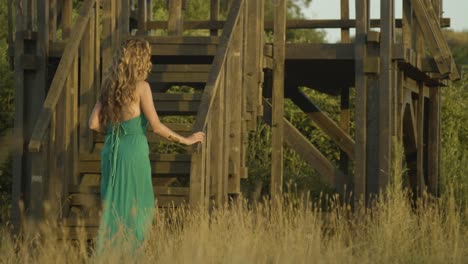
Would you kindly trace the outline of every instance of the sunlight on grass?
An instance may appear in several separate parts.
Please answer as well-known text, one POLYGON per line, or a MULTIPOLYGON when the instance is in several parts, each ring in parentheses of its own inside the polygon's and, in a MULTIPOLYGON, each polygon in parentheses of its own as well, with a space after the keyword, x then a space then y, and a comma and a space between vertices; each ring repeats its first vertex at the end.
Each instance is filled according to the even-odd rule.
POLYGON ((272 210, 269 201, 250 209, 244 201, 232 206, 214 210, 211 214, 189 209, 175 209, 166 216, 158 213, 154 226, 142 247, 131 255, 124 249, 109 249, 101 256, 95 258, 82 229, 81 238, 74 241, 57 239, 57 230, 47 223, 40 227, 42 235, 35 232, 26 233, 19 239, 13 239, 2 228, 0 251, 1 263, 83 263, 93 259, 95 263, 126 263, 130 262, 150 263, 310 263, 311 261, 321 263, 464 263, 468 258, 468 231, 466 223, 466 209, 457 207, 452 195, 436 200, 421 200, 416 209, 412 207, 405 193, 395 188, 389 188, 373 206, 371 210, 357 210, 352 214, 349 206, 339 206, 331 199, 325 213, 316 205, 305 203, 291 196, 285 197, 283 210, 272 210))

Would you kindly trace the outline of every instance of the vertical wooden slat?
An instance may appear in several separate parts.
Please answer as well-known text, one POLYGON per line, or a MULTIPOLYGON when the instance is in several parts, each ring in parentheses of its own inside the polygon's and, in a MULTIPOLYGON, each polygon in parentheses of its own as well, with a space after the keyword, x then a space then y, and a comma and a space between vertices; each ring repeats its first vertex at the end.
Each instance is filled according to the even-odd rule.
POLYGON ((263 67, 263 53, 265 41, 264 34, 264 0, 257 0, 257 8, 258 12, 257 17, 257 32, 259 32, 258 39, 257 47, 260 52, 258 54, 258 64, 257 68, 258 76, 258 84, 257 89, 258 93, 256 97, 257 99, 257 109, 256 111, 258 116, 263 116, 263 82, 264 78, 263 67))
POLYGON ((429 132, 428 161, 428 186, 429 190, 432 195, 438 196, 439 192, 438 188, 439 184, 440 166, 441 139, 440 137, 441 117, 440 113, 441 109, 441 97, 440 88, 430 88, 429 105, 429 132))
POLYGON ((130 9, 130 5, 129 0, 121 0, 116 2, 118 2, 118 27, 119 35, 117 43, 121 43, 129 34, 129 30, 130 9))
POLYGON ((50 4, 49 21, 49 40, 54 41, 55 41, 56 37, 57 23, 57 14, 58 10, 57 9, 58 5, 57 4, 57 0, 50 0, 50 4))
POLYGON ((424 112, 425 114, 424 95, 424 84, 419 82, 419 92, 417 106, 417 174, 418 190, 420 195, 425 191, 424 168, 424 121, 425 117, 424 112))
POLYGON ((104 75, 107 70, 110 64, 112 55, 113 47, 115 44, 114 38, 116 26, 115 21, 115 10, 116 8, 114 0, 103 0, 103 13, 102 17, 103 22, 102 45, 102 68, 104 75))
MULTIPOLYGON (((211 21, 215 21, 219 20, 220 6, 220 0, 211 0, 210 11, 210 19, 211 21)), ((213 36, 217 36, 218 34, 218 30, 216 29, 211 29, 210 31, 210 35, 213 36)))
POLYGON ((380 61, 379 104, 379 187, 384 188, 388 184, 391 168, 392 131, 392 112, 393 114, 392 101, 394 92, 395 76, 395 72, 394 71, 396 67, 392 60, 392 50, 394 42, 394 24, 395 19, 394 10, 395 8, 393 0, 381 1, 381 22, 380 61))
POLYGON ((88 30, 85 31, 81 41, 80 83, 79 95, 80 97, 79 114, 80 126, 80 147, 79 152, 83 153, 91 151, 93 144, 91 135, 92 134, 87 125, 87 122, 90 114, 95 103, 94 87, 95 61, 95 26, 95 12, 90 18, 87 25, 88 30))
MULTIPOLYGON (((340 108, 340 128, 345 132, 349 134, 350 130, 349 89, 349 87, 341 87, 340 108)), ((344 195, 345 188, 349 193, 352 182, 348 171, 349 167, 349 158, 344 151, 340 150, 340 163, 339 168, 343 173, 346 179, 337 178, 337 186, 340 193, 344 195)), ((341 20, 349 20, 349 0, 341 0, 341 20)), ((349 28, 341 28, 341 43, 350 43, 350 39, 349 28)))
POLYGON ((243 37, 242 32, 242 20, 243 15, 241 15, 234 30, 234 34, 227 61, 227 76, 229 76, 229 80, 227 88, 231 102, 229 111, 231 112, 230 127, 229 134, 230 132, 230 154, 229 154, 232 166, 229 177, 228 193, 235 194, 240 193, 240 186, 241 150, 242 102, 242 58, 241 54, 243 37))
POLYGON ((29 210, 29 214, 34 221, 41 221, 44 216, 44 182, 47 178, 48 173, 46 160, 48 152, 48 145, 46 142, 40 152, 32 153, 31 156, 31 164, 32 168, 31 175, 31 198, 29 210))
POLYGON ((206 133, 204 149, 205 155, 205 160, 204 165, 205 167, 203 177, 205 179, 204 186, 205 184, 204 191, 204 203, 210 210, 211 206, 211 201, 210 203, 212 193, 211 191, 211 187, 212 181, 211 181, 213 173, 212 170, 212 155, 211 151, 212 141, 213 125, 214 125, 211 120, 212 120, 212 116, 210 116, 208 121, 206 133))
POLYGON ((20 220, 20 212, 19 203, 22 198, 23 174, 24 176, 23 162, 25 142, 24 125, 24 79, 24 71, 21 59, 24 52, 24 34, 25 22, 24 11, 20 7, 20 1, 17 1, 15 6, 16 16, 16 28, 14 48, 14 74, 15 96, 14 130, 15 138, 14 136, 13 167, 12 192, 12 208, 11 217, 15 233, 19 232, 20 220))
POLYGON ((63 1, 62 14, 62 39, 65 40, 69 38, 71 33, 72 18, 73 8, 73 1, 71 0, 65 0, 63 1))
POLYGON ((245 109, 247 116, 247 128, 252 131, 256 129, 257 123, 257 109, 259 81, 259 66, 261 57, 258 53, 262 52, 258 47, 258 42, 263 40, 259 37, 260 33, 257 24, 259 21, 258 17, 257 2, 255 1, 247 1, 245 8, 245 21, 246 19, 245 28, 246 32, 245 33, 246 48, 244 56, 244 69, 245 71, 243 88, 245 92, 245 109))
POLYGON ((284 132, 283 128, 284 98, 284 78, 285 56, 286 26, 286 14, 287 10, 286 5, 286 0, 279 0, 275 2, 274 11, 274 18, 273 55, 274 66, 273 73, 272 120, 272 151, 271 184, 271 195, 273 199, 278 198, 282 194, 283 176, 283 148, 284 132))
POLYGON ((356 26, 355 49, 355 87, 356 91, 355 102, 355 125, 356 129, 355 136, 355 162, 354 185, 354 195, 356 200, 362 200, 366 191, 366 120, 367 100, 367 79, 364 70, 364 60, 367 54, 367 47, 366 38, 368 30, 368 4, 367 0, 356 0, 355 6, 356 10, 356 26))
POLYGON ((199 150, 195 151, 192 155, 191 161, 190 182, 189 203, 192 208, 202 207, 205 205, 203 204, 204 198, 203 192, 204 186, 202 180, 203 176, 202 165, 203 158, 202 155, 202 151, 201 149, 203 146, 199 150))
POLYGON ((182 4, 182 0, 169 0, 168 3, 168 13, 169 17, 168 24, 168 34, 171 35, 182 35, 183 33, 183 25, 182 4))
POLYGON ((147 0, 139 0, 138 5, 138 34, 141 35, 145 35, 147 32, 147 18, 148 20, 147 14, 148 16, 147 7, 147 0))
POLYGON ((231 121, 231 103, 230 90, 228 90, 230 77, 229 71, 227 69, 227 63, 225 63, 223 68, 224 76, 221 88, 225 91, 223 92, 224 96, 224 118, 223 116, 224 122, 223 121, 224 126, 223 143, 224 147, 223 152, 223 172, 222 191, 223 195, 222 196, 227 198, 228 194, 228 183, 230 160, 230 141, 231 143, 230 137, 231 125, 230 127, 231 121))
POLYGON ((223 152, 224 142, 223 138, 224 128, 224 90, 222 86, 224 82, 224 71, 222 71, 220 78, 220 86, 217 93, 215 100, 213 104, 213 114, 211 118, 212 129, 211 136, 211 141, 213 142, 209 151, 211 152, 211 173, 212 177, 211 189, 211 193, 214 197, 214 202, 215 206, 219 206, 223 205, 224 200, 222 187, 223 181, 223 152))
MULTIPOLYGON (((95 53, 94 62, 94 95, 96 99, 97 100, 100 94, 101 74, 101 22, 100 24, 101 19, 100 8, 95 8, 94 11, 95 11, 94 28, 94 55, 95 53)), ((96 6, 100 6, 102 1, 103 0, 96 0, 96 6)))

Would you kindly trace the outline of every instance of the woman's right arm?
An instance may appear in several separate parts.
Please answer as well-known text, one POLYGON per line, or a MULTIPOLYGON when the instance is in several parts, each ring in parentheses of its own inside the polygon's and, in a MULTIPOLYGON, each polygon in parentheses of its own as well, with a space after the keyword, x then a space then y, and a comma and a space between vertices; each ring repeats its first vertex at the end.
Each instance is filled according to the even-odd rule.
POLYGON ((181 143, 186 145, 190 145, 199 142, 203 142, 204 138, 204 133, 200 132, 195 133, 188 137, 184 137, 171 130, 161 122, 157 114, 156 109, 154 105, 152 93, 151 89, 149 85, 146 81, 142 81, 137 84, 139 89, 140 99, 140 106, 143 113, 147 119, 151 127, 153 132, 162 136, 174 142, 181 143))

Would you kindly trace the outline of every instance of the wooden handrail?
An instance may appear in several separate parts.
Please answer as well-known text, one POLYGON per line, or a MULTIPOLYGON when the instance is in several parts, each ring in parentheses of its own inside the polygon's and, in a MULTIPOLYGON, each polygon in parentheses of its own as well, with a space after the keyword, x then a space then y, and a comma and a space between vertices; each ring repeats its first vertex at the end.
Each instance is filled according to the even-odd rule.
POLYGON ((43 107, 35 124, 29 145, 28 147, 30 152, 39 152, 43 143, 47 128, 51 120, 53 111, 57 104, 64 87, 68 74, 71 69, 74 59, 78 51, 82 37, 96 1, 97 0, 86 0, 81 7, 78 17, 72 28, 73 35, 68 40, 54 77, 52 81, 50 89, 44 102, 43 107))
MULTIPOLYGON (((356 28, 356 23, 355 19, 349 19, 345 20, 339 19, 315 19, 311 20, 299 19, 287 19, 287 29, 330 29, 334 28, 338 29, 345 28, 356 28)), ((183 26, 185 30, 200 29, 206 29, 215 30, 222 29, 227 21, 221 20, 187 20, 189 21, 184 21, 183 26)), ((155 21, 148 21, 145 26, 149 29, 167 29, 168 25, 168 21, 157 20, 155 21)), ((441 28, 450 27, 451 22, 450 18, 441 18, 440 20, 441 28)), ((371 28, 376 28, 380 27, 380 19, 372 19, 370 23, 371 28)), ((273 21, 269 20, 265 20, 265 29, 273 29, 273 21)), ((402 28, 402 19, 396 19, 395 24, 396 28, 402 28)))
POLYGON ((230 11, 223 29, 218 48, 212 64, 212 67, 209 74, 207 83, 204 90, 199 108, 192 131, 195 132, 201 131, 206 127, 208 119, 219 85, 220 76, 228 55, 228 51, 235 31, 234 30, 240 17, 242 5, 245 0, 234 0, 231 5, 230 11))

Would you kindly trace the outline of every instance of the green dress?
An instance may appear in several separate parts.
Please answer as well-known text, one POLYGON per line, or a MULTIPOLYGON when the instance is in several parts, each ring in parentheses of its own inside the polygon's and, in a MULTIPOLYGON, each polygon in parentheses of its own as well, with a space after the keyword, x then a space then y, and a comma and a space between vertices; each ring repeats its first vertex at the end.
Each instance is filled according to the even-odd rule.
POLYGON ((154 214, 154 196, 152 184, 148 142, 146 136, 148 121, 142 113, 137 117, 108 126, 104 146, 101 153, 101 199, 103 207, 97 242, 97 252, 101 252, 108 247, 117 248, 124 244, 132 250, 136 249, 141 244, 151 228, 154 214))

